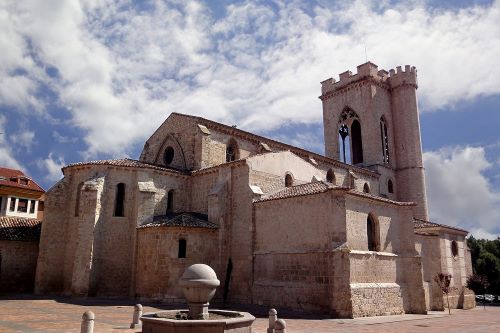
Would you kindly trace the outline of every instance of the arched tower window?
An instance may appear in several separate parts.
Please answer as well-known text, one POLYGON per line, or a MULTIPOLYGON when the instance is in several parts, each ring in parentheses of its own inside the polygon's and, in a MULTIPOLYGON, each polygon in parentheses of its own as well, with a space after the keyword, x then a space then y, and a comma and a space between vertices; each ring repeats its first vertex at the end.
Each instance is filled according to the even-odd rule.
POLYGON ((367 220, 367 234, 368 250, 371 251, 379 251, 379 240, 378 234, 379 236, 378 228, 378 224, 371 214, 369 214, 367 220))
POLYGON ((167 194, 167 206, 166 213, 169 213, 173 211, 173 206, 174 194, 174 190, 169 190, 167 194))
POLYGON ((78 184, 77 190, 75 204, 75 208, 74 217, 79 216, 80 201, 81 191, 83 186, 83 182, 82 182, 78 184))
POLYGON ((291 174, 286 174, 285 179, 285 187, 291 187, 293 184, 293 178, 291 174))
POLYGON ((363 152, 362 143, 361 126, 357 114, 352 110, 346 107, 340 116, 339 123, 339 138, 341 158, 343 158, 344 163, 355 164, 363 163, 363 152))
POLYGON ((178 246, 178 258, 186 258, 187 246, 187 241, 184 239, 179 239, 178 246))
POLYGON ((370 188, 368 184, 369 183, 365 183, 363 187, 363 192, 366 193, 370 193, 370 188))
POLYGON ((332 169, 330 168, 327 172, 326 177, 326 181, 330 183, 335 184, 336 178, 335 180, 335 175, 332 169))
POLYGON ((124 215, 124 210, 125 190, 125 184, 123 183, 118 183, 116 189, 115 205, 114 216, 123 217, 124 215))
POLYGON ((391 179, 389 179, 388 182, 388 193, 392 193, 390 194, 394 193, 393 183, 391 179))
POLYGON ((382 117, 380 120, 380 130, 381 142, 382 152, 383 162, 385 163, 389 163, 390 161, 389 149, 388 132, 386 123, 384 118, 382 117))
POLYGON ((238 159, 239 158, 239 154, 237 142, 236 142, 232 137, 227 144, 226 147, 226 162, 230 162, 238 159))

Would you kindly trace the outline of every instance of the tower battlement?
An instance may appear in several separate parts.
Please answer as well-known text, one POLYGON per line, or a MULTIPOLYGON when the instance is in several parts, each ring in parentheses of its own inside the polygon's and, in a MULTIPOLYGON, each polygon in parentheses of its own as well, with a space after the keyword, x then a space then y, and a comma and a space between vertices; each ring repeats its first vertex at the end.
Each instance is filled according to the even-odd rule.
POLYGON ((350 84, 367 78, 371 78, 377 81, 377 82, 386 83, 393 89, 404 84, 409 84, 417 88, 417 72, 415 66, 406 65, 403 71, 401 66, 396 67, 396 70, 392 69, 388 72, 384 69, 378 70, 378 66, 370 62, 368 62, 361 65, 357 66, 357 73, 353 75, 351 71, 347 71, 339 74, 339 82, 332 78, 327 79, 321 82, 322 88, 322 95, 342 88, 350 84))

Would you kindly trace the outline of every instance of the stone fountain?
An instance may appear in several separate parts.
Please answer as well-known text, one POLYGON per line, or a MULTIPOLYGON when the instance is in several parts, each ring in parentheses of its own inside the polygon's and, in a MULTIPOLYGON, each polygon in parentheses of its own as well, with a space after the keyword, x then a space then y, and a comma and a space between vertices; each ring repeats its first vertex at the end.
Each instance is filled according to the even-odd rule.
POLYGON ((251 333, 251 326, 255 318, 249 313, 243 312, 220 310, 208 310, 209 303, 215 294, 216 289, 220 284, 215 272, 210 266, 202 264, 195 264, 186 268, 179 282, 188 305, 189 310, 171 310, 145 314, 141 318, 143 324, 142 329, 142 333, 188 333, 192 332, 201 333, 224 332, 251 333))

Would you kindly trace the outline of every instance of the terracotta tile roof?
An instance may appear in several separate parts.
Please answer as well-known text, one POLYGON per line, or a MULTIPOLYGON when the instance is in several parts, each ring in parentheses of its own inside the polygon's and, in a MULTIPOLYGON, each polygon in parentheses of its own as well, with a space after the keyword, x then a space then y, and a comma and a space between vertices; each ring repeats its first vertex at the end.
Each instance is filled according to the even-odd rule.
POLYGON ((25 175, 22 171, 8 168, 0 167, 0 186, 8 186, 18 188, 31 190, 41 192, 46 192, 38 184, 29 177, 25 175), (28 180, 28 184, 25 185, 18 182, 19 178, 23 179, 23 178, 28 180))
POLYGON ((6 216, 2 216, 0 219, 0 240, 23 241, 39 241, 41 229, 41 221, 36 219, 18 217, 6 216))
POLYGON ((177 169, 169 167, 161 166, 156 165, 136 160, 132 159, 124 158, 126 159, 120 159, 98 160, 81 162, 73 163, 63 167, 63 170, 70 167, 92 165, 106 165, 113 166, 132 167, 147 168, 156 170, 173 172, 181 174, 187 174, 187 173, 177 169))
POLYGON ((333 185, 321 181, 319 182, 313 182, 294 186, 288 187, 275 193, 269 195, 265 197, 255 201, 256 202, 268 201, 270 200, 281 199, 300 196, 315 194, 325 192, 333 187, 333 185))
POLYGON ((435 223, 430 221, 426 221, 421 219, 414 218, 414 229, 434 228, 446 228, 456 230, 467 233, 469 232, 466 230, 455 227, 452 227, 447 225, 435 223))
POLYGON ((204 214, 188 212, 182 213, 174 213, 166 215, 159 216, 155 216, 152 222, 138 227, 139 229, 143 228, 154 227, 178 227, 197 228, 214 229, 218 229, 218 225, 208 221, 208 216, 204 214))

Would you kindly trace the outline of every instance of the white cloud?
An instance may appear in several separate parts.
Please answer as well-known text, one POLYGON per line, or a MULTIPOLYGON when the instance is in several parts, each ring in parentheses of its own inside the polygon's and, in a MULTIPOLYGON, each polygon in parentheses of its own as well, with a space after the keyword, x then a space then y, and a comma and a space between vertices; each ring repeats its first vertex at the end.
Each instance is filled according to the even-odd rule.
POLYGON ((50 153, 47 158, 38 160, 36 165, 46 174, 44 179, 49 182, 53 182, 57 181, 63 177, 61 169, 66 165, 64 158, 60 157, 56 158, 53 157, 52 153, 50 153))
POLYGON ((269 130, 286 123, 317 123, 321 121, 321 106, 317 96, 320 90, 319 81, 349 69, 365 61, 364 43, 370 59, 385 68, 408 64, 418 66, 420 87, 419 96, 426 110, 436 109, 480 96, 500 93, 500 67, 494 65, 500 56, 500 2, 457 10, 435 10, 413 2, 389 6, 388 2, 366 1, 345 2, 337 7, 327 8, 311 5, 308 11, 301 2, 263 4, 249 1, 228 6, 225 16, 215 19, 202 2, 156 1, 137 9, 127 1, 98 1, 81 3, 77 0, 47 3, 35 1, 4 1, 0 6, 0 49, 7 50, 0 61, 0 104, 39 109, 48 101, 37 95, 41 87, 51 89, 58 97, 57 103, 71 113, 71 124, 85 130, 86 158, 99 154, 122 155, 131 151, 130 147, 146 139, 171 111, 195 114, 232 124, 248 130, 269 130), (55 69, 57 76, 51 77, 44 73, 48 68, 55 69))
POLYGON ((34 143, 35 132, 30 130, 25 129, 21 129, 20 131, 12 135, 10 141, 12 143, 14 147, 17 146, 25 148, 28 152, 30 151, 31 147, 35 142, 34 143))
POLYGON ((0 166, 17 169, 24 170, 24 168, 15 158, 11 148, 11 145, 6 138, 5 126, 7 122, 6 117, 0 114, 0 166))
POLYGON ((486 160, 484 148, 461 147, 453 149, 449 148, 431 152, 424 153, 424 161, 426 172, 427 191, 431 220, 448 225, 462 227, 468 230, 476 237, 486 237, 493 238, 500 235, 500 193, 493 190, 483 172, 493 165, 486 160))

